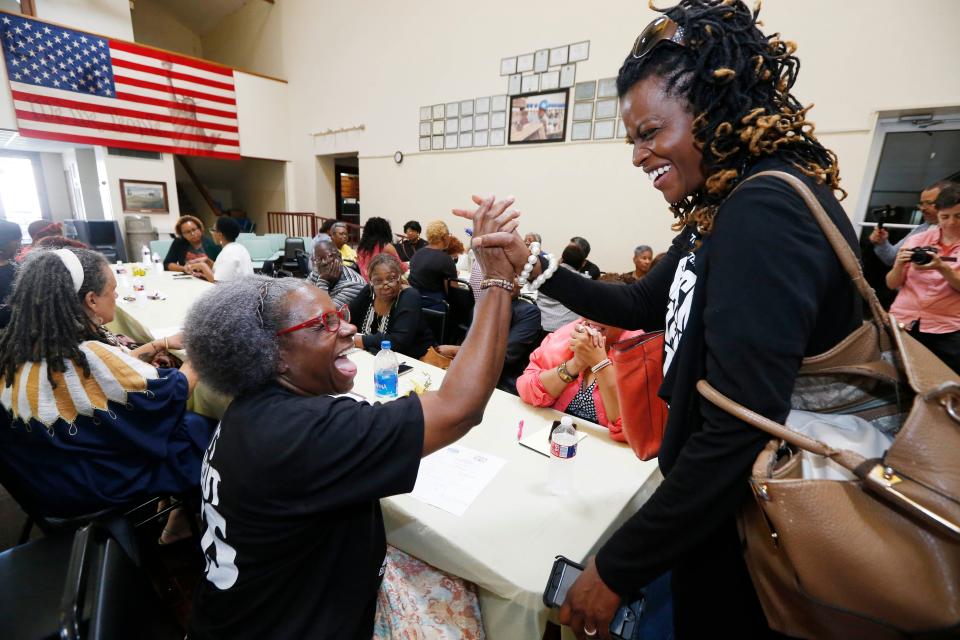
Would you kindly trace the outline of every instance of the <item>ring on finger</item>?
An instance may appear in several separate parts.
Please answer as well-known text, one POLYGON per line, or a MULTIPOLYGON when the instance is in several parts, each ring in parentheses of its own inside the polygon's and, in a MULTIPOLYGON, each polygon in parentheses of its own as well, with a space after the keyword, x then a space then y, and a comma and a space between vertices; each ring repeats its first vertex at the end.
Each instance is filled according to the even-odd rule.
POLYGON ((597 635, 597 629, 595 628, 589 628, 586 624, 583 628, 584 633, 588 636, 592 637, 597 635))

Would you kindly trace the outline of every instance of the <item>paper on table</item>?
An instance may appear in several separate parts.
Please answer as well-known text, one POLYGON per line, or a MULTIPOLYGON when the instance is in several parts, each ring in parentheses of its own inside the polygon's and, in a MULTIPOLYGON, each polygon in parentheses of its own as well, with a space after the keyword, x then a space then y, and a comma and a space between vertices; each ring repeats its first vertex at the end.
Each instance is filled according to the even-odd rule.
MULTIPOLYGON (((526 435, 519 441, 519 444, 528 448, 547 457, 550 457, 550 443, 547 436, 549 427, 526 435)), ((584 431, 577 431, 577 442, 579 443, 589 435, 584 431)))
POLYGON ((460 445, 451 445, 432 454, 421 460, 417 481, 411 495, 421 501, 458 516, 462 516, 473 502, 507 462, 502 458, 460 445))

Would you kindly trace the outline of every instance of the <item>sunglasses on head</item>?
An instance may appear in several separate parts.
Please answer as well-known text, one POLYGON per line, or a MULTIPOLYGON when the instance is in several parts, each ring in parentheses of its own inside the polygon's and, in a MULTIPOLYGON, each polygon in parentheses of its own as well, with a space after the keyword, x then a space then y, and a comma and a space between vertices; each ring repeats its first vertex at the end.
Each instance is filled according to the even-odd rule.
POLYGON ((682 46, 686 45, 684 29, 669 17, 665 16, 660 16, 646 26, 637 38, 634 44, 631 55, 635 59, 643 58, 658 44, 665 41, 671 42, 682 46))
POLYGON ((275 335, 279 336, 312 327, 321 326, 327 331, 333 333, 338 331, 342 322, 345 323, 350 323, 350 311, 347 305, 344 305, 335 311, 330 311, 305 321, 294 326, 279 330, 275 335))

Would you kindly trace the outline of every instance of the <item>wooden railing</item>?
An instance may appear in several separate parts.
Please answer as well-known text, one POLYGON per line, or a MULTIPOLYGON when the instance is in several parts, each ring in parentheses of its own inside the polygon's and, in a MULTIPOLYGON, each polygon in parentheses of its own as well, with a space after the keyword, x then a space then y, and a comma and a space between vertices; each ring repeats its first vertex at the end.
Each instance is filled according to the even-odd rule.
POLYGON ((268 219, 268 233, 281 233, 291 236, 307 237, 311 238, 315 236, 319 227, 317 216, 312 212, 282 212, 272 211, 267 213, 268 219))

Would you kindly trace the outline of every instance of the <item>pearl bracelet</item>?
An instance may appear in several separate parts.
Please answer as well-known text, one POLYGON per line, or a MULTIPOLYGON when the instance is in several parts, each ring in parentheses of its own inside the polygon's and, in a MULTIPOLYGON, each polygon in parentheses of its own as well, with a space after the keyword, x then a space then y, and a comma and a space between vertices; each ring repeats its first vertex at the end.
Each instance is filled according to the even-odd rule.
POLYGON ((533 268, 537 261, 541 252, 541 246, 539 242, 532 242, 530 245, 530 255, 527 259, 527 263, 523 268, 518 277, 518 284, 522 289, 528 282, 529 276, 531 275, 533 268))
POLYGON ((555 256, 549 253, 548 257, 549 263, 547 269, 542 272, 529 286, 531 290, 535 291, 541 287, 550 277, 552 277, 559 267, 559 263, 555 256))

